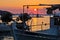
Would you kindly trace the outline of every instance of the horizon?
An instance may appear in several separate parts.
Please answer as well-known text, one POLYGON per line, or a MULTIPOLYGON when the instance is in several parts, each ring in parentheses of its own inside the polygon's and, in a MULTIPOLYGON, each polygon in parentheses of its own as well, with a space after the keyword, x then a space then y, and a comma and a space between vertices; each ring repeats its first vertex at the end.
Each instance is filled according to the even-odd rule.
MULTIPOLYGON (((0 0, 0 10, 7 11, 8 11, 14 14, 19 14, 23 12, 23 5, 32 5, 45 4, 60 4, 60 1, 58 0, 48 0, 50 1, 46 0, 6 0, 8 1, 4 0, 0 0), (48 2, 47 3, 47 1, 48 1, 48 2)), ((44 8, 42 12, 44 13, 46 10, 44 12, 44 8)), ((33 10, 34 6, 33 8, 30 9, 33 10)), ((26 13, 26 10, 25 11, 26 13)), ((33 12, 32 11, 32 13, 33 13, 33 12)))

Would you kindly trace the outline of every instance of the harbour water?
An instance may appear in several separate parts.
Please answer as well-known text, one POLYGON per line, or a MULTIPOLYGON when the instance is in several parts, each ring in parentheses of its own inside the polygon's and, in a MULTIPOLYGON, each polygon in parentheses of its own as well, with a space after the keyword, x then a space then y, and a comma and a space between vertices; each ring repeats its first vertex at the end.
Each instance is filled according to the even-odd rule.
MULTIPOLYGON (((32 24, 31 24, 31 29, 30 29, 30 32, 28 32, 28 31, 26 32, 25 31, 24 32, 20 30, 17 30, 15 29, 13 34, 13 30, 8 30, 11 29, 12 26, 9 27, 9 26, 6 26, 6 25, 4 26, 0 24, 0 26, 2 29, 0 29, 0 31, 2 31, 2 32, 0 32, 0 40, 60 40, 57 38, 58 36, 57 36, 57 28, 56 27, 53 27, 54 24, 53 19, 50 18, 50 16, 43 16, 44 17, 36 18, 34 17, 34 18, 32 18, 32 24), (45 25, 45 22, 47 25, 45 25), (42 22, 44 23, 42 24, 42 22), (42 29, 41 29, 42 26, 42 29), (38 25, 38 24, 40 24, 38 25), (41 26, 41 25, 43 25, 41 26), (6 29, 4 30, 4 29, 6 29), (45 35, 45 34, 47 34, 45 35), (16 35, 14 36, 14 35, 16 35), (15 37, 16 36, 16 37, 15 37)), ((29 22, 27 22, 28 25, 30 25, 31 22, 31 20, 29 22)), ((14 24, 13 27, 15 27, 14 24)))

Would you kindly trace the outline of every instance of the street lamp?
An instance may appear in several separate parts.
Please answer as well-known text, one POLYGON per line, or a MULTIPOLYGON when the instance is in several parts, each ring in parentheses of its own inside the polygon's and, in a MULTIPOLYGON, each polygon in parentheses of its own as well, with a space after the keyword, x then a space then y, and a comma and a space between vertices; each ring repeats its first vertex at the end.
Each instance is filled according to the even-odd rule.
MULTIPOLYGON (((30 6, 42 6, 40 5, 23 5, 23 14, 24 12, 24 8, 27 7, 27 12, 29 7, 30 6)), ((34 11, 37 11, 37 19, 39 17, 38 12, 39 9, 37 8, 38 9, 34 9, 34 11)), ((48 24, 43 24, 43 23, 42 21, 41 28, 43 31, 42 26, 42 25, 46 25, 45 26, 48 24)))

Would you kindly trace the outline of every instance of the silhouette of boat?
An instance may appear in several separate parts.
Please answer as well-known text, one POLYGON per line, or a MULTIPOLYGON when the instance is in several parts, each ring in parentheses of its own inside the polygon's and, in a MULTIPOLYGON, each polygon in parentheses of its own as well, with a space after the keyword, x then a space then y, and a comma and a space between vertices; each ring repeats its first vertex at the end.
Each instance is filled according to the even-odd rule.
MULTIPOLYGON (((11 25, 7 25, 9 21, 9 22, 12 21, 12 14, 9 12, 8 13, 5 13, 5 11, 4 12, 5 14, 1 14, 1 20, 2 20, 2 23, 0 23, 0 40, 60 40, 60 32, 59 32, 60 31, 60 27, 59 26, 60 26, 60 16, 55 14, 50 14, 51 12, 50 12, 51 10, 49 12, 49 15, 42 15, 41 14, 40 15, 38 14, 36 15, 36 17, 33 17, 39 19, 40 21, 41 19, 38 18, 43 18, 43 22, 41 22, 42 24, 38 24, 38 25, 32 25, 32 26, 39 26, 39 27, 41 26, 42 29, 40 29, 36 27, 37 29, 35 29, 33 30, 34 27, 33 28, 32 27, 26 24, 26 21, 27 21, 33 18, 32 17, 26 13, 24 13, 19 15, 19 18, 17 18, 18 20, 17 21, 21 20, 22 21, 21 23, 16 22, 14 19, 13 22, 11 25), (46 26, 49 25, 50 27, 48 29, 45 30, 43 30, 43 28, 42 28, 43 26, 46 26), (46 22, 48 21, 49 23, 46 23, 44 24, 44 21, 47 20, 46 22), (48 19, 50 20, 48 21, 48 19), (8 16, 8 15, 10 15, 8 16), (44 20, 44 19, 46 19, 44 20), (37 15, 38 15, 38 16, 37 15), (6 17, 7 16, 7 17, 6 17), (8 20, 8 21, 7 21, 8 20)), ((55 10, 55 8, 54 9, 52 9, 53 7, 55 7, 55 6, 52 6, 52 8, 49 8, 49 9, 55 10)), ((57 8, 60 8, 60 7, 58 7, 56 8, 57 9, 57 8)), ((32 14, 34 16, 33 14, 32 14)), ((50 5, 49 6, 50 6, 50 5)))

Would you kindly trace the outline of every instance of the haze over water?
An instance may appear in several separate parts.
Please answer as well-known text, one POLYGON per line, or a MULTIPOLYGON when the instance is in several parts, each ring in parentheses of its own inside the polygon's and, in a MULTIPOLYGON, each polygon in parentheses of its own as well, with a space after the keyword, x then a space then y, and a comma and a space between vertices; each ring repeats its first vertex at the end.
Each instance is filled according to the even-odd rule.
MULTIPOLYGON (((15 14, 19 13, 17 14, 22 13, 23 4, 24 5, 32 5, 45 4, 60 4, 60 0, 0 0, 0 10, 3 10, 13 12, 11 13, 15 14)), ((44 10, 43 14, 45 12, 44 10)), ((33 9, 32 7, 31 9, 33 9)))

